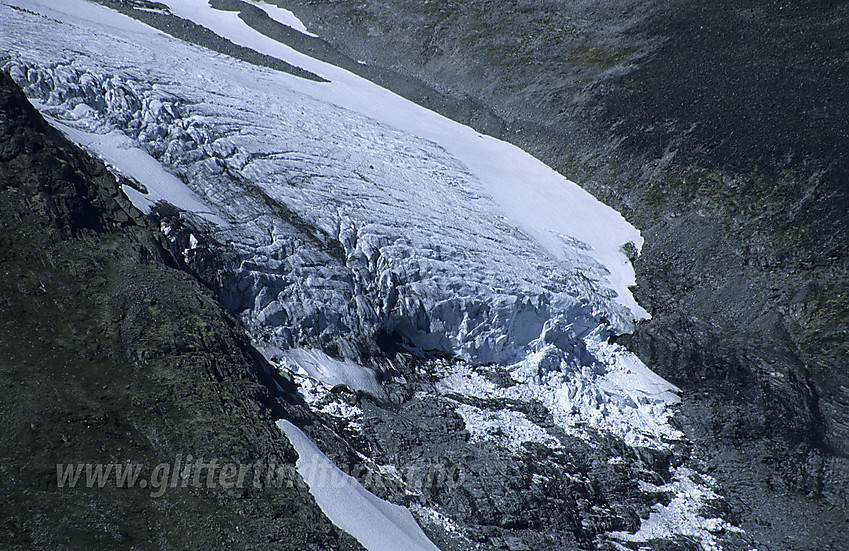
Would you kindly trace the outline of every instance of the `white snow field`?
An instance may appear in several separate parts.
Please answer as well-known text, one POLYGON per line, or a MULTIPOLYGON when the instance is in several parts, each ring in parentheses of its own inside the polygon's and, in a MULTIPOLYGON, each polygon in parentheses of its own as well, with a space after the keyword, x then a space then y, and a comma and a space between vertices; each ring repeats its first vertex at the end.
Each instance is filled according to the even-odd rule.
POLYGON ((295 466, 307 484, 318 505, 329 519, 340 528, 353 536, 369 551, 438 551, 437 547, 430 541, 416 522, 409 510, 376 497, 367 490, 354 478, 337 468, 300 429, 288 421, 281 420, 276 423, 292 444, 299 456, 295 466))
MULTIPOLYGON (((0 0, 0 67, 9 72, 50 122, 114 169, 146 186, 147 195, 125 187, 126 194, 144 211, 161 199, 174 204, 227 251, 232 264, 222 277, 223 302, 242 317, 259 349, 321 390, 340 384, 377 395, 382 392, 375 374, 360 364, 363 345, 379 334, 397 334, 418 351, 444 354, 459 359, 438 384, 442 391, 478 396, 502 393, 511 398, 540 400, 567 431, 579 435, 588 429, 615 434, 634 446, 665 447, 682 436, 667 422, 678 389, 656 375, 622 347, 608 342, 609 335, 633 329, 633 320, 648 317, 628 291, 635 274, 621 247, 642 244, 641 234, 612 209, 522 150, 439 116, 353 74, 301 54, 252 30, 233 13, 211 9, 205 0, 165 0, 171 11, 235 42, 316 73, 330 81, 322 83, 259 67, 178 40, 107 8, 81 0, 0 0), (496 388, 474 370, 492 362, 506 367, 519 384, 508 389, 496 388)), ((515 443, 547 437, 510 412, 495 420, 469 406, 458 408, 474 437, 487 438, 487 426, 497 422, 515 443)), ((674 506, 689 511, 685 527, 669 520, 650 533, 688 533, 710 548, 715 537, 692 521, 709 492, 688 492, 674 506)), ((291 13, 255 0, 270 17, 301 32, 308 32, 291 13)))
POLYGON ((364 391, 379 397, 383 396, 383 391, 373 371, 350 360, 335 360, 320 350, 301 348, 295 348, 281 352, 282 359, 278 362, 291 372, 303 375, 330 387, 341 384, 353 391, 364 391))
POLYGON ((329 80, 331 84, 321 83, 308 84, 301 90, 311 96, 365 115, 383 124, 435 142, 468 168, 475 177, 470 184, 495 201, 494 213, 503 215, 547 249, 550 254, 559 260, 574 260, 575 241, 589 247, 587 253, 608 272, 602 276, 617 294, 617 301, 629 308, 633 315, 641 318, 649 315, 634 300, 627 286, 635 284, 635 275, 628 259, 619 248, 630 241, 640 250, 643 240, 638 231, 617 212, 601 203, 577 185, 515 146, 474 131, 413 103, 348 71, 311 58, 252 29, 234 13, 211 9, 206 2, 197 0, 163 0, 173 13, 202 25, 238 44, 286 61, 329 80))
POLYGON ((290 11, 282 8, 278 6, 267 3, 260 0, 246 0, 246 3, 257 7, 263 10, 272 19, 277 22, 287 26, 305 35, 317 38, 318 36, 308 31, 303 23, 290 11))

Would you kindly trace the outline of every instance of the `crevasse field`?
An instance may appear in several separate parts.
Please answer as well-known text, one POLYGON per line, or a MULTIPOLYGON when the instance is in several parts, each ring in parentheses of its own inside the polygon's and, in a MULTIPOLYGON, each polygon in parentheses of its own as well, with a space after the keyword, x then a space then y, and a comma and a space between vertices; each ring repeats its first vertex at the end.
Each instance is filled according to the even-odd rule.
MULTIPOLYGON (((622 216, 520 149, 446 119, 346 71, 311 58, 254 31, 234 13, 214 10, 201 0, 164 0, 173 14, 204 26, 229 40, 310 71, 327 81, 317 82, 246 63, 175 39, 104 7, 79 0, 0 0, 0 62, 53 125, 147 192, 125 186, 125 192, 143 212, 162 200, 177 206, 199 231, 185 243, 186 256, 203 240, 214 240, 228 251, 225 305, 243 318, 256 345, 277 366, 296 375, 308 400, 316 400, 338 384, 380 396, 380 378, 365 363, 364 350, 377 334, 398 334, 415 351, 460 359, 444 366, 437 388, 447 395, 539 401, 568 434, 587 438, 588 431, 612 434, 631 446, 668 447, 683 436, 668 423, 677 390, 608 337, 631 330, 635 321, 649 316, 631 297, 634 273, 623 246, 642 247, 642 236, 622 216), (489 363, 506 367, 518 384, 503 389, 475 369, 489 363)), ((313 494, 330 519, 370 549, 435 549, 408 512, 352 485, 333 494, 316 487, 313 494)), ((651 489, 674 494, 667 506, 658 505, 637 534, 616 534, 622 540, 641 541, 678 534, 694 537, 706 549, 716 548, 714 534, 724 522, 699 516, 701 504, 715 496, 710 480, 678 467, 671 483, 651 489)), ((495 426, 508 448, 531 440, 556 448, 558 441, 521 412, 506 411, 494 416, 464 402, 456 406, 474 440, 491 438, 495 426)), ((292 424, 280 425, 302 457, 322 457, 319 449, 292 424)), ((274 19, 306 34, 307 30, 287 11, 254 1, 274 19)), ((349 408, 335 413, 356 419, 358 412, 349 408)))

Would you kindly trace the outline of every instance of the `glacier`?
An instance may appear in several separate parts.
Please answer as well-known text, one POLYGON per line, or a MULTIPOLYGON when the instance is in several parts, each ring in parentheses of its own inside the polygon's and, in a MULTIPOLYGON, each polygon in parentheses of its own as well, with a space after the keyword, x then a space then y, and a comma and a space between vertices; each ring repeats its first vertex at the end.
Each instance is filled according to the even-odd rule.
MULTIPOLYGON (((102 46, 93 43, 91 56, 65 50, 66 38, 57 38, 53 51, 42 38, 37 61, 10 59, 3 64, 47 115, 70 127, 103 135, 121 130, 178 175, 208 206, 194 208, 194 213, 212 213, 228 222, 211 229, 212 237, 233 249, 240 263, 225 286, 231 291, 226 301, 232 310, 248 312, 249 324, 271 344, 328 346, 333 340, 341 356, 358 359, 357 343, 347 342, 345 336, 398 332, 424 350, 452 354, 477 364, 515 359, 540 332, 545 321, 561 311, 597 326, 599 316, 615 331, 627 330, 634 319, 605 278, 613 272, 592 258, 590 246, 572 236, 557 234, 563 252, 559 259, 509 220, 495 200, 482 193, 478 177, 436 143, 282 86, 294 80, 296 88, 314 83, 224 59, 167 59, 169 39, 144 27, 150 46, 132 49, 109 64, 99 52, 121 52, 122 41, 106 36, 102 46), (316 242, 318 250, 306 251, 293 236, 316 242), (146 68, 143 78, 122 67, 146 68), (167 74, 154 75, 157 66, 169 68, 167 74), (311 282, 306 286, 291 285, 294 280, 311 282), (167 43, 157 48, 153 35, 167 43), (210 65, 199 75, 197 66, 210 65)), ((602 214, 610 210, 587 195, 581 205, 599 233, 610 234, 602 214)), ((86 43, 85 29, 66 23, 70 43, 86 43)), ((116 157, 103 147, 97 152, 114 166, 122 161, 116 157)), ((620 246, 639 235, 633 230, 622 235, 620 246)), ((6 51, 26 51, 26 45, 11 43, 6 51)), ((531 168, 542 164, 526 155, 531 168)), ((578 187, 560 176, 563 186, 578 187)))
MULTIPOLYGON (((642 246, 642 236, 616 212, 520 149, 446 119, 346 71, 315 60, 254 31, 234 13, 212 9, 205 1, 165 0, 170 11, 233 41, 321 76, 326 82, 317 82, 249 64, 175 39, 104 7, 81 0, 0 0, 0 63, 53 125, 106 163, 127 182, 125 193, 145 213, 166 201, 178 209, 188 234, 164 222, 162 228, 188 263, 207 244, 214 246, 223 265, 214 282, 224 305, 243 319, 257 348, 280 369, 297 376, 317 399, 339 385, 381 398, 381 381, 394 374, 376 369, 380 338, 389 337, 419 357, 453 358, 441 367, 437 387, 445 396, 539 401, 568 433, 589 438, 587 430, 615 435, 630 445, 664 449, 683 436, 668 423, 678 389, 651 372, 637 357, 610 340, 649 315, 631 297, 634 273, 625 250, 642 246), (517 384, 505 389, 492 384, 480 372, 487 365, 505 366, 517 384)), ((518 411, 494 417, 459 399, 456 406, 473 438, 490 439, 496 425, 513 448, 526 440, 558 445, 518 411)), ((712 532, 694 526, 710 484, 700 493, 680 481, 690 495, 670 504, 687 523, 644 531, 646 535, 688 533, 710 550, 715 544, 712 532)), ((289 13, 260 2, 251 2, 298 31, 309 32, 289 13)))

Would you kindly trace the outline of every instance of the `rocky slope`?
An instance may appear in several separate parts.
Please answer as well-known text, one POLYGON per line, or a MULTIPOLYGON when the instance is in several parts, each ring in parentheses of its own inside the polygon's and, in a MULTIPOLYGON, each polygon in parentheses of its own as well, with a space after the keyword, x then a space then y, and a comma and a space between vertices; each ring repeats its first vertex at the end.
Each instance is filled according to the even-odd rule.
MULTIPOLYGON (((828 33, 839 34, 844 20, 838 7, 820 7, 818 18, 755 5, 726 10, 722 5, 693 14, 692 7, 492 3, 312 3, 289 5, 331 44, 271 22, 255 5, 216 0, 214 6, 241 13, 241 17, 267 34, 367 76, 478 128, 522 144, 567 174, 575 176, 642 226, 648 241, 638 264, 639 298, 655 318, 623 340, 653 367, 686 389, 677 422, 689 437, 657 448, 629 445, 619 437, 585 431, 578 438, 532 383, 558 369, 591 390, 605 367, 573 335, 554 324, 527 345, 538 347, 533 360, 505 368, 411 355, 400 336, 380 334, 359 354, 394 379, 373 396, 341 387, 311 397, 309 385, 300 389, 320 414, 270 399, 260 386, 228 423, 243 422, 242 410, 258 402, 261 417, 269 410, 295 419, 339 463, 368 473, 373 492, 411 506, 443 548, 636 548, 640 543, 610 537, 637 529, 651 510, 675 511, 676 495, 702 492, 698 535, 650 542, 655 548, 696 549, 719 540, 725 548, 838 548, 846 537, 845 473, 841 382, 845 373, 845 210, 839 150, 845 135, 831 114, 840 114, 842 66, 828 33), (818 47, 786 42, 788 27, 825 37, 818 47), (455 478, 436 481, 420 477, 435 466, 455 478), (834 109, 820 109, 820 90, 837 98, 834 109), (722 501, 708 490, 711 472, 721 482, 722 501), (801 108, 793 89, 808 91, 801 108), (812 136, 810 144, 795 137, 800 131, 812 136), (817 91, 805 71, 815 71, 817 91)), ((88 106, 121 127, 122 115, 150 150, 201 188, 210 188, 254 207, 236 259, 193 251, 190 264, 232 311, 275 330, 282 319, 294 329, 321 329, 321 335, 296 335, 292 343, 318 344, 333 354, 349 355, 321 319, 340 315, 346 303, 308 296, 318 308, 318 323, 302 313, 265 312, 270 303, 263 296, 283 268, 315 284, 362 255, 357 227, 299 218, 286 205, 305 210, 297 197, 263 195, 244 175, 261 183, 268 174, 254 168, 244 172, 239 148, 219 147, 216 127, 204 127, 192 109, 210 109, 216 101, 194 96, 192 88, 154 82, 138 82, 119 67, 102 76, 84 65, 69 71, 51 58, 42 67, 22 65, 31 95, 46 100, 60 117, 65 104, 93 82, 128 87, 119 99, 140 90, 140 110, 113 111, 95 100, 88 106), (187 95, 169 107, 151 101, 150 88, 165 84, 187 95), (250 232, 266 223, 273 238, 268 248, 257 249, 250 232)), ((187 41, 188 40, 253 63, 294 72, 291 66, 230 43, 185 20, 173 17, 160 4, 102 1, 187 41)), ((87 295, 130 311, 129 348, 160 349, 149 333, 160 318, 136 322, 141 295, 117 301, 119 283, 87 295)), ((213 359, 203 365, 230 365, 215 355, 235 346, 237 355, 256 356, 241 338, 213 339, 213 359)), ((204 228, 190 227, 170 243, 174 257, 155 249, 172 264, 204 228)), ((321 182, 321 176, 296 164, 280 172, 300 187, 321 182)), ((187 338, 165 348, 181 354, 209 341, 202 330, 186 329, 187 338)), ((143 305, 158 315, 161 303, 185 310, 180 297, 198 292, 194 286, 143 305)), ((358 181, 340 168, 352 157, 332 157, 334 189, 358 181)), ((250 135, 251 110, 241 110, 241 124, 221 125, 232 137, 250 135)), ((178 396, 198 400, 194 387, 207 388, 195 377, 180 381, 178 396)), ((234 379, 257 382, 240 367, 211 388, 216 395, 234 379)), ((421 272, 421 246, 403 249, 415 268, 396 272, 421 272)), ((170 208, 156 209, 173 231, 184 216, 170 208)), ((299 539, 315 508, 288 526, 299 539)), ((335 545, 333 531, 303 539, 335 545)), ((424 250, 448 266, 452 251, 424 250)), ((347 296, 348 276, 327 278, 347 296)), ((294 356, 265 351, 284 368, 294 356)), ((259 526, 241 541, 266 541, 259 526)), ((265 436, 247 440, 252 447, 267 450, 265 436)), ((240 506, 224 499, 223 519, 240 506)), ((313 141, 320 145, 328 132, 320 127, 313 141)), ((153 371, 172 384, 173 371, 153 371)), ((155 331, 156 338, 172 339, 173 331, 155 331)), ((172 437, 172 456, 185 431, 172 437)), ((453 317, 447 309, 435 317, 443 322, 453 317)), ((86 335, 68 346, 86 348, 86 335)))
MULTIPOLYGON (((366 63, 360 71, 440 111, 523 146, 621 210, 642 229, 647 241, 639 261, 637 297, 654 316, 626 341, 655 370, 687 390, 679 419, 746 519, 745 525, 768 545, 795 548, 839 546, 848 532, 846 502, 849 411, 847 241, 847 118, 849 66, 841 38, 849 26, 847 3, 732 2, 707 3, 537 3, 480 1, 413 3, 392 0, 352 3, 296 0, 284 3, 341 56, 366 63), (774 518, 796 519, 785 525, 774 518)), ((243 18, 262 19, 243 5, 243 18)), ((300 47, 319 52, 304 38, 300 47)))
POLYGON ((272 420, 290 413, 303 419, 305 412, 270 395, 270 368, 250 345, 240 324, 219 307, 212 295, 181 267, 155 226, 128 202, 110 173, 44 122, 7 74, 0 72, 0 251, 2 318, 0 329, 0 379, 5 393, 0 405, 3 426, 0 441, 3 475, 0 484, 3 547, 8 549, 189 548, 360 549, 358 543, 329 523, 302 484, 256 487, 250 477, 243 488, 207 487, 205 471, 200 483, 153 491, 142 486, 119 487, 113 478, 103 486, 85 487, 85 474, 76 487, 57 487, 57 464, 141 464, 141 477, 149 479, 156 466, 192 457, 244 464, 276 464, 290 473, 296 454, 272 420))
MULTIPOLYGON (((615 317, 628 324, 627 313, 615 308, 601 272, 577 240, 563 240, 568 257, 553 263, 528 236, 499 221, 487 199, 474 193, 476 181, 431 141, 397 131, 333 105, 303 97, 304 81, 267 71, 172 40, 105 9, 76 2, 81 18, 41 4, 48 17, 6 5, 1 16, 15 32, 4 36, 4 66, 57 127, 108 159, 114 168, 144 183, 123 190, 142 205, 164 195, 189 211, 159 204, 153 209, 175 258, 183 258, 233 313, 240 315, 268 358, 303 381, 301 391, 320 414, 287 410, 337 463, 361 473, 376 493, 412 507, 433 538, 445 549, 559 548, 615 548, 619 540, 635 547, 647 540, 672 548, 710 547, 718 538, 739 549, 746 543, 707 475, 686 467, 687 445, 666 421, 671 389, 623 349, 606 341, 615 317), (657 528, 631 537, 652 514, 668 520, 645 522, 657 528), (242 83, 270 80, 272 93, 242 83), (205 206, 185 192, 187 188, 207 198, 205 206), (349 358, 344 363, 306 345, 349 358), (488 365, 496 351, 504 365, 488 365), (205 79, 183 79, 201 69, 205 79), (357 357, 375 371, 352 364, 357 357), (86 44, 69 52, 68 42, 86 44), (29 36, 41 37, 34 49, 29 36)), ((147 3, 132 11, 157 10, 162 28, 206 44, 208 33, 147 3)), ((603 216, 614 213, 581 191, 576 201, 603 216)), ((629 267, 618 247, 629 240, 603 229, 623 267, 629 267)), ((485 138, 467 130, 474 148, 485 138)))

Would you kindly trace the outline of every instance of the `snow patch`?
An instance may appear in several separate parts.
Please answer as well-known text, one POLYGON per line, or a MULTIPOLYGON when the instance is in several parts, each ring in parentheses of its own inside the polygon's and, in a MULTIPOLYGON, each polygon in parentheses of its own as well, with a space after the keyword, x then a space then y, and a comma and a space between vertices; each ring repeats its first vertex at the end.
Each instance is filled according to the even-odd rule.
POLYGON ((319 36, 309 32, 304 24, 297 18, 293 12, 277 6, 269 4, 260 0, 241 0, 246 3, 262 9, 271 19, 275 21, 291 28, 301 33, 311 37, 317 38, 319 36))
POLYGON ((295 467, 307 483, 310 492, 326 516, 338 527, 354 537, 369 551, 439 551, 437 547, 429 540, 415 520, 409 510, 376 497, 362 486, 359 482, 336 467, 301 430, 286 420, 280 420, 276 424, 292 444, 299 456, 295 467))
POLYGON ((180 209, 197 214, 212 222, 223 226, 228 223, 217 214, 217 210, 202 199, 177 177, 163 167, 161 163, 152 157, 124 134, 115 129, 107 134, 99 134, 70 126, 54 118, 50 123, 70 139, 98 157, 122 175, 134 179, 146 187, 148 193, 144 194, 126 185, 122 189, 136 207, 147 214, 158 201, 167 201, 180 209))
POLYGON ((332 388, 338 385, 342 385, 355 392, 360 391, 369 393, 377 397, 384 397, 385 393, 373 371, 350 360, 336 360, 320 350, 298 348, 280 352, 279 365, 293 372, 311 377, 332 388))
POLYGON ((673 470, 673 479, 668 483, 658 487, 647 483, 651 491, 671 492, 674 496, 668 505, 656 504, 653 508, 648 519, 642 522, 640 528, 636 533, 616 532, 610 534, 623 541, 636 542, 648 542, 654 539, 670 538, 676 535, 686 535, 698 540, 705 551, 719 551, 723 549, 718 542, 715 534, 731 531, 743 532, 720 518, 705 518, 699 512, 708 502, 719 498, 712 488, 716 482, 711 476, 698 474, 686 467, 680 467, 673 470))

